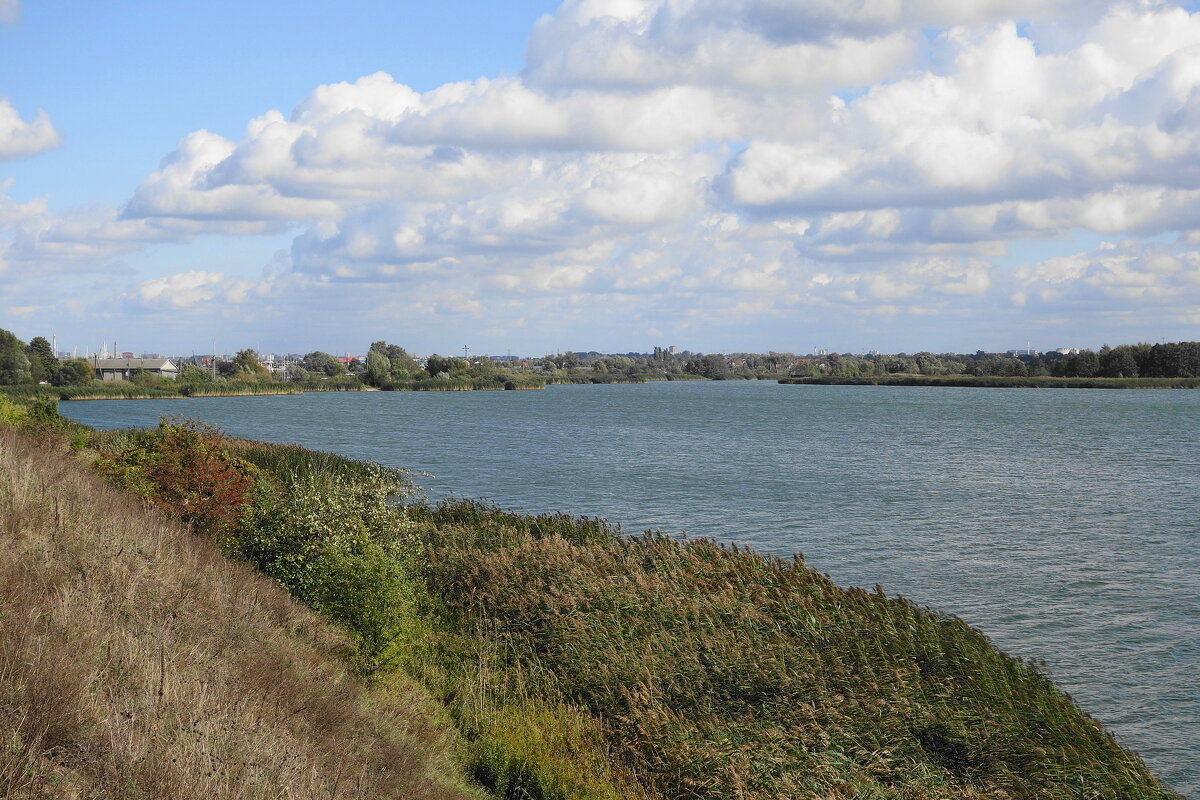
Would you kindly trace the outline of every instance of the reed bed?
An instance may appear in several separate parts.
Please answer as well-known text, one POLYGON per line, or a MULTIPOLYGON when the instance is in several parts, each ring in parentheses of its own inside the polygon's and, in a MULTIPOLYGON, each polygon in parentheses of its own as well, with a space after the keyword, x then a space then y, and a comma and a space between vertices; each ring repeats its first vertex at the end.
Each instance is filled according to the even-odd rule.
POLYGON ((142 387, 122 382, 118 385, 94 384, 56 387, 47 385, 28 386, 24 385, 0 387, 0 393, 15 399, 41 397, 49 397, 62 400, 133 399, 169 398, 184 396, 175 388, 142 387))
POLYGON ((233 382, 225 384, 182 384, 176 390, 181 396, 196 397, 257 396, 262 395, 296 395, 310 390, 302 384, 286 384, 266 382, 233 382))
POLYGON ((1006 656, 961 620, 882 593, 840 588, 799 559, 783 560, 704 540, 682 541, 652 534, 629 538, 597 521, 557 516, 519 517, 470 502, 446 502, 411 512, 424 529, 427 552, 424 579, 449 645, 426 653, 425 680, 458 703, 456 718, 471 735, 487 738, 490 718, 533 699, 574 711, 576 726, 592 725, 609 759, 649 797, 693 800, 727 798, 1171 798, 1142 764, 1056 688, 1039 666, 1006 656), (476 663, 466 671, 446 653, 473 652, 476 663))
POLYGON ((492 377, 433 377, 402 381, 393 381, 379 387, 385 391, 490 391, 543 389, 547 383, 542 379, 534 376, 505 375, 492 377))
POLYGON ((319 392, 366 391, 371 390, 359 378, 354 376, 324 380, 311 380, 285 384, 304 392, 319 392))

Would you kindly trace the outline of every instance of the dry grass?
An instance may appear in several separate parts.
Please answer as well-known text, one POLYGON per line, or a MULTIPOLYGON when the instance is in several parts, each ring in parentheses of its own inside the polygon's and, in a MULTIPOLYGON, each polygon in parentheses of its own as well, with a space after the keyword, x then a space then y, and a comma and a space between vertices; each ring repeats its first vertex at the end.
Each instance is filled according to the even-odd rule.
POLYGON ((457 786, 449 760, 449 742, 426 697, 401 677, 367 688, 343 672, 345 640, 271 582, 224 558, 215 546, 81 468, 65 454, 48 451, 0 425, 0 793, 6 798, 58 797, 117 798, 467 798, 475 793, 457 786))

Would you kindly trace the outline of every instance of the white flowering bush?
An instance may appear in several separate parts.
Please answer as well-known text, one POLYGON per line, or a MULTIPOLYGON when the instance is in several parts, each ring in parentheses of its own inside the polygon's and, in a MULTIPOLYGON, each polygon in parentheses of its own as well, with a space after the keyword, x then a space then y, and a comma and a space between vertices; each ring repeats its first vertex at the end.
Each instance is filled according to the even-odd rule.
POLYGON ((396 490, 394 476, 384 469, 373 469, 359 475, 294 473, 275 497, 261 509, 256 524, 246 526, 232 541, 237 551, 292 592, 298 598, 359 636, 365 669, 373 670, 394 659, 394 647, 409 613, 411 580, 419 545, 405 514, 387 503, 396 490))

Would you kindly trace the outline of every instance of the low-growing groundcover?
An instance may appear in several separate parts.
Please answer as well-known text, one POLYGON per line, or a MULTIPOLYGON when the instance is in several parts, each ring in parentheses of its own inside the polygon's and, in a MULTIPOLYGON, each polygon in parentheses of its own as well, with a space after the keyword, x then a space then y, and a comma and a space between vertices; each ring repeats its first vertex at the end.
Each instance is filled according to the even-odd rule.
MULTIPOLYGON (((465 770, 499 797, 537 799, 714 798, 1170 798, 1141 763, 1060 692, 1038 667, 1003 655, 962 621, 877 592, 839 588, 798 559, 784 561, 703 540, 683 541, 650 534, 628 538, 598 520, 510 514, 470 501, 396 503, 410 488, 401 473, 297 448, 221 439, 188 423, 165 421, 158 432, 76 435, 76 446, 119 482, 141 492, 159 480, 139 465, 162 462, 161 445, 197 437, 208 457, 236 468, 239 479, 212 468, 215 481, 252 481, 234 527, 194 522, 197 531, 221 538, 227 552, 251 562, 357 637, 357 668, 369 679, 403 669, 439 700, 461 734, 458 751, 465 770)), ((160 498, 175 490, 163 484, 151 493, 160 498)), ((193 502, 175 507, 184 516, 193 502)))

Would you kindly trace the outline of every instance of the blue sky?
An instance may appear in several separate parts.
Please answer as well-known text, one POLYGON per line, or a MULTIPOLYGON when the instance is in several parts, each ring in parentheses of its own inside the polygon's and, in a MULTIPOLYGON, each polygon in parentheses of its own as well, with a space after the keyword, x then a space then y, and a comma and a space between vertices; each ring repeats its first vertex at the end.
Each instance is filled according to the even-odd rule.
POLYGON ((416 350, 539 353, 563 349, 642 350, 669 343, 693 350, 969 350, 1200 339, 1200 16, 1173 2, 918 0, 850 5, 820 0, 667 3, 657 0, 484 3, 97 3, 0 0, 0 325, 25 338, 54 334, 67 349, 118 339, 126 349, 167 352, 218 349, 359 351, 380 337, 416 350))
POLYGON ((434 4, 406 2, 231 2, 24 2, 19 24, 0 28, 0 89, 18 109, 46 109, 66 139, 64 146, 35 160, 6 165, 5 174, 18 180, 9 195, 23 201, 48 192, 55 209, 88 202, 121 203, 184 134, 202 128, 236 139, 249 119, 270 108, 290 109, 320 84, 351 80, 383 69, 417 90, 428 90, 447 82, 517 72, 521 68, 525 37, 538 17, 555 9, 553 2, 480 3, 451 0, 434 4))

